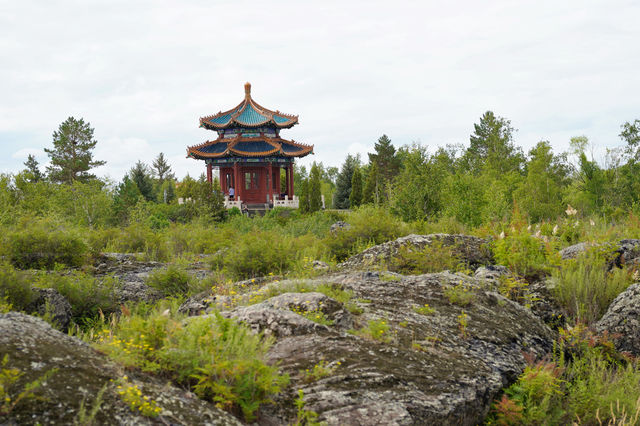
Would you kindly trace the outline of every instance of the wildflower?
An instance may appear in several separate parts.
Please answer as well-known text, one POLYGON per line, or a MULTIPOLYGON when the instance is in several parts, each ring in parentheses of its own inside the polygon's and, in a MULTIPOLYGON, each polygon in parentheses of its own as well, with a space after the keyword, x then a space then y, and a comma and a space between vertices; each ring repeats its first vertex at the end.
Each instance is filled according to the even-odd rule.
POLYGON ((572 216, 576 214, 577 214, 577 210, 574 208, 569 204, 566 211, 565 212, 568 216, 572 216))

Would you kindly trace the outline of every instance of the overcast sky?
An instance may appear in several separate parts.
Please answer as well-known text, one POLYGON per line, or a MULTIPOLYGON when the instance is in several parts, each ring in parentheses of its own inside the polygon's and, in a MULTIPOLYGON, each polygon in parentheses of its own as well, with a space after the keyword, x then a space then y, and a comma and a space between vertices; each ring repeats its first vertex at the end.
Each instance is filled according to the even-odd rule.
POLYGON ((43 148, 52 146, 51 134, 68 116, 82 117, 95 128, 95 159, 108 161, 96 173, 119 180, 138 159, 150 163, 161 151, 167 155, 177 176, 204 172, 203 162, 185 158, 186 147, 214 138, 216 133, 198 128, 198 118, 236 106, 243 98, 245 81, 251 81, 253 98, 263 106, 300 116, 300 124, 281 133, 283 137, 314 145, 316 154, 302 160, 303 165, 316 161, 339 167, 347 153, 366 153, 383 133, 387 133, 396 147, 416 141, 435 149, 449 143, 467 144, 474 125, 487 109, 510 120, 516 129, 515 142, 527 151, 541 139, 549 140, 557 153, 567 150, 570 136, 588 135, 597 158, 609 147, 620 146, 620 124, 640 117, 640 2, 636 1, 372 1, 159 1, 54 1, 0 0, 0 172, 18 172, 30 152, 44 165, 48 160, 43 148))

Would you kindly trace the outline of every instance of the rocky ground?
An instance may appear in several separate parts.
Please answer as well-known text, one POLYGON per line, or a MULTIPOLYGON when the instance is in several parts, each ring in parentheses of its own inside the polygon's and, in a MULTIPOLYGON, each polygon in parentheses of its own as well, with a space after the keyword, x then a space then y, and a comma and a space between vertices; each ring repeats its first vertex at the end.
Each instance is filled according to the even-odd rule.
MULTIPOLYGON (((250 293, 233 298, 206 293, 189 298, 180 309, 188 315, 207 315, 216 310, 276 339, 266 357, 291 376, 291 386, 259 412, 259 424, 276 425, 296 423, 295 398, 302 389, 306 408, 319 414, 318 420, 333 425, 481 424, 493 399, 523 371, 526 357, 542 358, 552 350, 555 331, 546 324, 561 311, 551 300, 544 281, 531 286, 536 300, 531 309, 500 296, 495 290, 501 276, 511 274, 506 268, 494 265, 483 239, 462 235, 437 234, 424 236, 412 235, 368 249, 341 264, 337 271, 328 271, 304 282, 305 292, 295 291, 297 281, 283 280, 254 284, 250 293), (423 247, 435 241, 455 248, 472 272, 465 274, 448 272, 408 276, 377 270, 403 245, 423 247), (313 290, 322 284, 349 295, 350 300, 339 301, 313 290), (251 304, 252 294, 267 289, 275 296, 251 304), (326 374, 310 376, 315 366, 322 366, 326 374), (322 316, 321 323, 307 319, 314 314, 322 316)), ((59 369, 45 384, 42 399, 23 404, 5 420, 9 424, 71 424, 78 416, 80 401, 91 404, 101 388, 105 387, 104 402, 97 419, 102 424, 239 424, 237 419, 183 390, 144 374, 130 374, 131 380, 161 405, 163 414, 156 421, 134 414, 116 395, 116 380, 124 374, 123 369, 79 340, 56 331, 39 319, 18 313, 0 314, 0 347, 25 374, 23 381, 30 381, 53 368, 59 369)), ((97 275, 115 274, 123 284, 119 294, 120 301, 158 300, 161 295, 143 283, 150 272, 164 264, 137 261, 134 255, 105 254, 96 265, 97 275)), ((640 356, 640 290, 636 284, 618 297, 598 324, 597 329, 626 337, 616 342, 619 349, 640 356)), ((620 243, 616 262, 637 262, 640 240, 625 240, 620 243)), ((49 289, 41 292, 43 300, 55 300, 62 317, 68 305, 49 289)), ((562 257, 574 257, 588 246, 584 244, 563 250, 562 257)), ((189 271, 200 278, 207 273, 206 264, 196 262, 189 271)))

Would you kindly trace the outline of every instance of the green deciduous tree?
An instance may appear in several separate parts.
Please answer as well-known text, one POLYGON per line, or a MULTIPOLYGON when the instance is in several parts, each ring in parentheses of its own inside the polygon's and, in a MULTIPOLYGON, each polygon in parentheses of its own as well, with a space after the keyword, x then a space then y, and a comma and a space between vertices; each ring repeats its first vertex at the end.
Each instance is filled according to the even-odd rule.
POLYGON ((623 141, 627 142, 627 152, 630 157, 636 161, 640 160, 640 120, 636 119, 633 123, 626 122, 621 126, 622 130, 619 135, 623 141))
POLYGON ((92 155, 92 151, 95 147, 97 141, 93 139, 94 129, 82 119, 77 120, 73 117, 68 117, 53 134, 53 149, 45 149, 51 160, 50 164, 47 168, 47 172, 50 179, 55 182, 71 183, 78 180, 85 181, 96 177, 88 172, 91 169, 105 164, 106 162, 93 160, 92 155))
POLYGON ((563 201, 564 191, 568 181, 569 170, 565 157, 554 156, 549 142, 541 140, 529 153, 530 159, 526 166, 526 177, 514 194, 514 198, 521 209, 527 212, 531 221, 537 222, 543 219, 552 219, 561 214, 564 209, 563 201))
POLYGON ((435 218, 442 208, 442 188, 447 172, 439 156, 429 156, 426 147, 416 144, 409 147, 402 147, 398 153, 403 160, 401 171, 393 183, 390 199, 391 210, 406 221, 435 218))

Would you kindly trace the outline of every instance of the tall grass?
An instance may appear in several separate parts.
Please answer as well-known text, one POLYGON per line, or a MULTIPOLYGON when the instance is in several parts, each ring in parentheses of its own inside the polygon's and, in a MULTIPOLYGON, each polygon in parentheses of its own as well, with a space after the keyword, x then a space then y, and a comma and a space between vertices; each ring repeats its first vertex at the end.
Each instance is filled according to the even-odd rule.
POLYGON ((614 268, 608 271, 611 253, 606 247, 596 247, 586 252, 575 259, 566 260, 561 263, 560 268, 554 270, 552 275, 555 286, 554 295, 576 321, 591 324, 600 319, 614 298, 627 288, 633 281, 631 270, 614 268))

